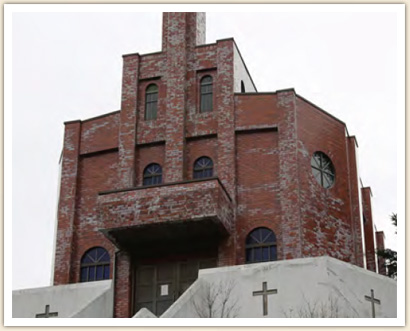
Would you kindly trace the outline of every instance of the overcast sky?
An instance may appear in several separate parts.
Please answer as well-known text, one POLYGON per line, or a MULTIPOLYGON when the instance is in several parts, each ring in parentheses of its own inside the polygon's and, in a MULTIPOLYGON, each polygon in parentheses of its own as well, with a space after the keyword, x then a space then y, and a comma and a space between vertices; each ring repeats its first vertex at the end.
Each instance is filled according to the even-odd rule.
MULTIPOLYGON (((71 12, 37 12, 13 13, 12 21, 12 220, 6 217, 5 222, 12 222, 12 289, 49 286, 52 268, 58 184, 58 164, 63 142, 64 121, 89 118, 120 109, 122 62, 122 54, 138 52, 142 54, 161 50, 161 12, 146 13, 130 12, 128 7, 121 12, 93 13, 80 13, 73 7, 71 12)), ((398 178, 404 181, 404 174, 397 175, 397 163, 398 143, 397 129, 403 134, 404 109, 398 106, 404 105, 398 94, 403 87, 398 80, 403 77, 404 68, 403 55, 397 48, 404 45, 404 40, 398 39, 397 14, 384 8, 381 12, 371 12, 377 7, 369 5, 359 12, 352 12, 359 7, 344 7, 343 11, 334 11, 335 7, 317 8, 309 4, 308 12, 290 12, 288 7, 267 6, 253 6, 242 13, 240 6, 224 6, 224 12, 217 12, 221 7, 207 7, 166 9, 162 6, 148 7, 150 11, 169 10, 207 11, 207 44, 223 38, 234 37, 259 92, 270 91, 293 87, 297 93, 346 123, 349 133, 357 137, 360 173, 364 185, 373 187, 373 217, 378 230, 385 230, 386 246, 396 249, 396 237, 389 219, 390 213, 398 211, 397 188, 398 178)), ((300 11, 304 7, 294 6, 290 9, 300 11)), ((135 5, 134 11, 141 10, 141 5, 135 5)))

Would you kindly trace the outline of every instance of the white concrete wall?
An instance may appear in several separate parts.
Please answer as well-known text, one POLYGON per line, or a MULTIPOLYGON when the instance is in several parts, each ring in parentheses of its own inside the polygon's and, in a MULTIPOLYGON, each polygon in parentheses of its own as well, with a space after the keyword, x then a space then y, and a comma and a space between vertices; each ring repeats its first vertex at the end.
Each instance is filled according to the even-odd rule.
POLYGON ((290 317, 296 318, 301 317, 372 317, 371 303, 365 300, 364 295, 370 296, 370 289, 374 290, 375 298, 381 300, 381 305, 375 305, 376 317, 396 317, 396 308, 397 288, 396 281, 330 257, 319 257, 253 264, 229 267, 201 270, 198 281, 176 302, 160 317, 198 317, 193 302, 207 304, 207 292, 203 290, 204 284, 211 284, 211 289, 218 289, 219 296, 215 304, 216 315, 220 314, 221 307, 224 297, 223 290, 228 288, 227 284, 234 284, 233 289, 229 296, 225 309, 230 308, 235 312, 235 317, 254 318, 273 317, 277 318, 290 317), (268 289, 277 289, 277 294, 268 295, 268 315, 263 316, 263 296, 253 296, 253 292, 262 290, 262 282, 267 282, 268 289))
POLYGON ((241 81, 243 81, 245 86, 245 92, 256 92, 256 87, 255 87, 249 74, 238 50, 235 46, 234 49, 234 92, 236 93, 240 93, 241 91, 241 81))
POLYGON ((58 312, 58 317, 112 317, 113 307, 113 297, 112 280, 106 280, 104 281, 99 281, 83 283, 64 285, 22 290, 13 291, 12 300, 12 314, 13 318, 35 318, 36 314, 45 313, 45 305, 50 305, 50 312, 58 312))

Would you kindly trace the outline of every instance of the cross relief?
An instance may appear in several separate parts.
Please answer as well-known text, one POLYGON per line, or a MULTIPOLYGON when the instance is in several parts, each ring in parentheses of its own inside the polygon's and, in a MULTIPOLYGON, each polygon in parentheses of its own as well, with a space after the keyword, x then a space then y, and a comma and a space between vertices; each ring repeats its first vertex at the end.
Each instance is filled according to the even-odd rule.
POLYGON ((46 305, 45 308, 45 313, 40 313, 35 315, 36 318, 45 318, 56 317, 58 316, 58 312, 50 312, 50 305, 46 305))
POLYGON ((372 318, 375 318, 375 304, 381 305, 381 301, 380 300, 375 298, 374 295, 374 291, 375 290, 371 289, 371 296, 364 296, 366 301, 367 301, 371 302, 372 306, 372 318))
POLYGON ((253 292, 253 296, 263 296, 263 314, 264 316, 268 315, 268 295, 275 294, 279 293, 278 292, 277 289, 267 289, 267 282, 263 282, 262 285, 262 290, 260 291, 255 291, 253 292))

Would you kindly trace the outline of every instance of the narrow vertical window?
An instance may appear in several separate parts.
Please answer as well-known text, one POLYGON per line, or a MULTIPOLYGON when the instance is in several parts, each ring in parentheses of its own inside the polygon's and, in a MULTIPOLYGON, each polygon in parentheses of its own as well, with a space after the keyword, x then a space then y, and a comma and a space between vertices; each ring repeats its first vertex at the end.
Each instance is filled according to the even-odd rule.
POLYGON ((201 157, 195 161, 194 166, 193 178, 195 179, 212 177, 213 175, 213 162, 210 158, 206 157, 201 157))
POLYGON ((145 120, 154 120, 157 118, 158 98, 158 86, 154 84, 152 84, 147 87, 145 95, 145 120))
POLYGON ((243 81, 241 79, 241 93, 245 93, 246 91, 245 90, 245 86, 243 81))
POLYGON ((205 112, 212 111, 213 109, 213 81, 211 76, 206 76, 201 79, 200 86, 200 112, 205 112))
POLYGON ((147 166, 144 171, 143 176, 143 186, 161 184, 162 182, 162 169, 160 165, 155 163, 152 163, 147 166))

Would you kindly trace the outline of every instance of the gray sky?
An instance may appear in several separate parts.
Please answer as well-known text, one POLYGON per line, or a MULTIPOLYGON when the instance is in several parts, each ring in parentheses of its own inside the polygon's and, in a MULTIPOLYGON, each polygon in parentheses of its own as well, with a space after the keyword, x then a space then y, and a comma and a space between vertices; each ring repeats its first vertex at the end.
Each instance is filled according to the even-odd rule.
MULTIPOLYGON (((58 162, 62 148, 64 121, 89 118, 120 109, 122 62, 122 54, 138 52, 142 54, 161 50, 161 13, 140 13, 136 12, 78 13, 74 9, 69 12, 39 12, 13 13, 12 20, 12 219, 5 218, 6 222, 12 222, 12 289, 45 286, 50 284, 57 200, 58 176, 58 162)), ((403 134, 404 108, 400 108, 398 90, 404 87, 397 81, 403 78, 404 67, 403 54, 397 48, 404 45, 397 32, 397 15, 393 11, 369 12, 376 6, 369 6, 358 12, 351 12, 351 5, 342 12, 332 12, 335 7, 321 8, 319 13, 311 4, 308 12, 292 13, 272 5, 265 7, 255 5, 245 12, 231 13, 241 6, 223 6, 226 13, 214 12, 222 8, 202 6, 190 10, 207 11, 207 44, 228 37, 234 37, 259 92, 295 87, 297 93, 346 123, 350 134, 357 136, 360 173, 364 185, 373 187, 373 217, 378 230, 385 230, 387 246, 396 249, 396 236, 389 220, 390 213, 398 211, 397 188, 398 150, 404 153, 404 141, 398 145, 397 129, 403 134)), ((148 7, 151 11, 164 10, 164 6, 148 7)), ((399 177, 404 180, 404 172, 399 177)))

